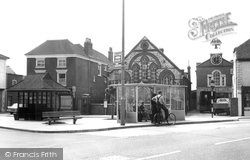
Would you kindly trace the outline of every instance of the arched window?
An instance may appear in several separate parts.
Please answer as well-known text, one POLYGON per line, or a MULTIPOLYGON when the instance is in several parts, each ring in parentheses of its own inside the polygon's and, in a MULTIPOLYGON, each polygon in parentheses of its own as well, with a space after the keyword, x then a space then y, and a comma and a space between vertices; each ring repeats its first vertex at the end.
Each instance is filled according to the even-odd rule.
POLYGON ((214 71, 213 74, 213 79, 215 83, 216 86, 220 86, 220 75, 221 75, 219 71, 214 71))
POLYGON ((149 76, 148 71, 149 67, 148 69, 148 64, 149 58, 147 56, 143 56, 141 59, 141 68, 142 78, 141 76, 142 80, 147 80, 148 78, 148 74, 149 76))
POLYGON ((134 64, 132 67, 133 73, 133 77, 132 78, 134 83, 138 83, 139 81, 139 70, 140 68, 138 64, 134 64))
POLYGON ((164 70, 160 75, 160 77, 159 75, 162 84, 170 85, 174 85, 175 83, 174 84, 175 80, 175 77, 173 73, 169 70, 164 70))
POLYGON ((174 84, 174 80, 172 76, 170 75, 165 75, 163 79, 162 78, 162 83, 168 85, 173 85, 174 84))
POLYGON ((207 86, 210 87, 210 84, 211 80, 214 80, 215 84, 215 86, 226 86, 226 74, 222 74, 220 70, 214 70, 212 73, 207 75, 207 86))
POLYGON ((156 82, 156 77, 157 65, 154 63, 152 63, 149 68, 151 69, 149 70, 150 72, 151 81, 154 82, 156 82))

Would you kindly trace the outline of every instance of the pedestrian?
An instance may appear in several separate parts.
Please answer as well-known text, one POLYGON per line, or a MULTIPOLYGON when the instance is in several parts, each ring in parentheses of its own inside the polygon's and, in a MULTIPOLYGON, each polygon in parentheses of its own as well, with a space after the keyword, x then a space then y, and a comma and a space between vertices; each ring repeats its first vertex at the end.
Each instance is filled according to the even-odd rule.
POLYGON ((156 114, 157 110, 156 105, 158 104, 153 100, 152 99, 152 98, 156 96, 158 94, 153 93, 153 94, 151 100, 151 113, 152 111, 151 118, 151 123, 154 123, 154 115, 156 114))
POLYGON ((163 96, 162 95, 162 91, 158 91, 158 95, 157 95, 151 99, 157 103, 157 107, 163 109, 165 114, 165 118, 167 121, 169 112, 163 96))

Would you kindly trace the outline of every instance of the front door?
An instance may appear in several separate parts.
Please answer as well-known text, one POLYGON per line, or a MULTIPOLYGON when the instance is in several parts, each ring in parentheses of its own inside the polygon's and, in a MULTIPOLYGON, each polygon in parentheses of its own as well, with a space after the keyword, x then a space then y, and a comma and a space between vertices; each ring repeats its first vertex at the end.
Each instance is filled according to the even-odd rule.
POLYGON ((250 116, 250 87, 243 87, 242 90, 243 94, 242 95, 242 115, 245 116, 250 116))

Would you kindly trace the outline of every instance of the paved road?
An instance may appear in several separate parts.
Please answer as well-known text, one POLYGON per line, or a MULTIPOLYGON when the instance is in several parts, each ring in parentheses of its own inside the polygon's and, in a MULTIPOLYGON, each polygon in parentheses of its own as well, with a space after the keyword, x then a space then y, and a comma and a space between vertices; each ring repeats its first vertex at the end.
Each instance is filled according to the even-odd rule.
POLYGON ((135 128, 108 131, 80 133, 58 134, 31 133, 0 129, 0 148, 64 148, 64 160, 92 159, 109 160, 113 159, 126 160, 167 159, 175 160, 196 160, 205 159, 209 160, 213 159, 226 160, 241 160, 250 158, 250 154, 249 150, 250 146, 250 120, 242 120, 233 122, 202 124, 182 125, 157 127, 135 128))

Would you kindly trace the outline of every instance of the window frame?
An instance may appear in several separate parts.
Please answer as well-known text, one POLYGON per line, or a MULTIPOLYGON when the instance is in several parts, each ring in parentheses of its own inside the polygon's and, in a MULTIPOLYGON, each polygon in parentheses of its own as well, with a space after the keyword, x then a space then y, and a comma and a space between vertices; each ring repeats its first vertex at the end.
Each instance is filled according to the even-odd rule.
POLYGON ((67 86, 67 70, 56 70, 57 72, 57 83, 61 84, 63 86, 67 86), (63 75, 64 73, 65 77, 64 79, 65 79, 63 83, 62 82, 60 79, 60 75, 63 75))
POLYGON ((67 66, 67 59, 65 58, 57 58, 57 68, 66 68, 67 66), (60 61, 64 61, 64 64, 63 62, 64 65, 59 65, 61 64, 60 61))
POLYGON ((45 58, 36 58, 36 68, 45 68, 45 58), (40 64, 40 62, 44 62, 40 64), (41 65, 42 64, 42 65, 41 65))

